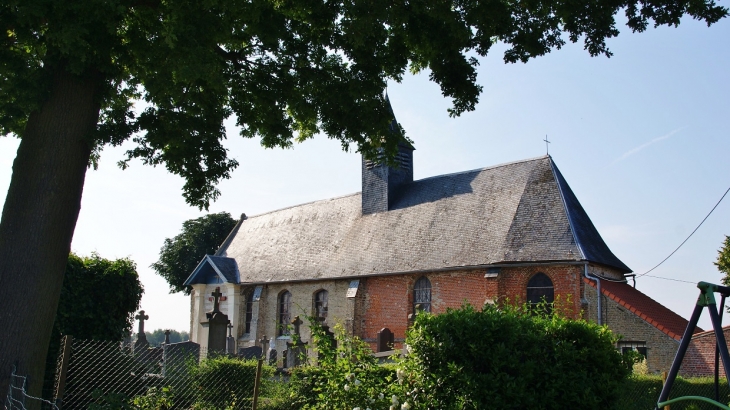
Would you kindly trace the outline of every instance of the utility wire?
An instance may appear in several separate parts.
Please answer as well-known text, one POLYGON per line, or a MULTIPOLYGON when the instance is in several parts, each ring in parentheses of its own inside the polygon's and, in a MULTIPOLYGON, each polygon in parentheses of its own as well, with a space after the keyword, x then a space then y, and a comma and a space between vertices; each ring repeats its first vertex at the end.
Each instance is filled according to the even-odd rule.
POLYGON ((720 199, 700 223, 689 235, 682 243, 663 260, 658 264, 646 272, 642 274, 636 276, 636 278, 641 277, 646 275, 661 265, 667 260, 683 246, 690 238, 702 225, 714 211, 724 198, 730 191, 730 186, 720 199))
POLYGON ((673 281, 687 283, 692 284, 696 284, 696 282, 694 282, 682 280, 657 276, 643 274, 642 276, 646 275, 647 277, 656 278, 660 279, 673 281))

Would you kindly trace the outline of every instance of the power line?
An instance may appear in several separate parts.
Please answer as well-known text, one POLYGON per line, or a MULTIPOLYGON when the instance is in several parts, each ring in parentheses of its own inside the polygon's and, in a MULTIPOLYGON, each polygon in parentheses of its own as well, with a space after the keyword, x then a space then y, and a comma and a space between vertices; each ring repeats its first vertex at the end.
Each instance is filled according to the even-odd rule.
POLYGON ((666 280, 674 281, 678 282, 682 282, 691 284, 695 284, 698 282, 694 282, 676 279, 650 275, 642 274, 643 277, 644 275, 648 277, 661 279, 666 280))
POLYGON ((700 223, 689 235, 681 244, 664 259, 658 264, 646 272, 642 274, 635 276, 638 278, 646 275, 661 265, 667 260, 685 244, 690 238, 702 225, 714 211, 724 198, 730 191, 730 186, 725 192, 720 199, 700 223))

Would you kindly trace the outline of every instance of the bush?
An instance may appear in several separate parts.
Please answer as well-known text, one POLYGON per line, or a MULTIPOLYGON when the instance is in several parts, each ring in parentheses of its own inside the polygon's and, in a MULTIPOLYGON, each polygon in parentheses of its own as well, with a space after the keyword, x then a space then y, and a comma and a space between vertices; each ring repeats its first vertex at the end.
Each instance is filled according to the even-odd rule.
POLYGON ((318 365, 293 369, 287 392, 282 395, 288 398, 263 408, 274 410, 309 409, 369 409, 373 410, 444 409, 612 409, 628 380, 635 357, 630 355, 622 356, 614 346, 615 338, 607 328, 578 320, 571 320, 561 316, 559 310, 485 306, 480 312, 469 306, 436 316, 421 312, 407 333, 406 343, 409 354, 390 365, 378 365, 368 345, 355 337, 348 336, 342 326, 335 326, 336 348, 317 323, 310 320, 313 344, 318 355, 318 365))
POLYGON ((318 357, 316 366, 304 366, 293 369, 289 383, 289 397, 286 406, 280 403, 276 410, 301 409, 351 409, 356 408, 389 409, 395 375, 395 367, 391 365, 382 366, 377 363, 369 346, 358 338, 347 335, 343 326, 337 324, 334 328, 336 347, 331 338, 327 336, 318 322, 310 318, 310 326, 312 330, 312 340, 318 357))
POLYGON ((413 409, 520 409, 525 408, 548 409, 606 409, 612 406, 620 389, 630 373, 630 363, 626 363, 614 346, 615 338, 607 328, 583 321, 566 319, 559 314, 537 315, 527 309, 507 306, 500 308, 488 305, 479 311, 468 305, 458 310, 450 310, 441 315, 419 314, 406 336, 409 353, 399 365, 400 404, 413 409))
MULTIPOLYGON (((621 390, 618 399, 613 408, 617 410, 643 410, 655 408, 663 384, 661 375, 635 375, 626 380, 621 390)), ((670 392, 669 399, 686 396, 701 396, 715 399, 714 377, 685 378, 677 377, 670 392)), ((671 405, 672 410, 690 410, 698 408, 707 409, 717 409, 714 406, 696 401, 682 401, 671 405)), ((720 403, 728 403, 730 399, 730 390, 726 379, 721 378, 719 382, 720 403)))
MULTIPOLYGON (((202 360, 199 365, 190 368, 190 387, 194 390, 196 399, 194 409, 216 409, 239 408, 249 405, 252 399, 257 365, 257 360, 244 360, 222 356, 202 360)), ((263 366, 262 371, 262 378, 270 378, 274 371, 268 366, 263 366)))

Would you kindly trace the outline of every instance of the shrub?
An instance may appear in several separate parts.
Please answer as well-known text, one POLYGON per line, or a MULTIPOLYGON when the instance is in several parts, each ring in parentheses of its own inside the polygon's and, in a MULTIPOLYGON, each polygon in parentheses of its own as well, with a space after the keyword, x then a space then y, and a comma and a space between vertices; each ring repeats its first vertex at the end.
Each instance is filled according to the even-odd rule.
POLYGON ((142 410, 167 410, 173 408, 173 399, 174 397, 169 387, 157 388, 158 387, 153 387, 147 390, 147 394, 135 397, 132 401, 135 409, 142 410))
MULTIPOLYGON (((633 374, 624 384, 613 409, 618 410, 642 410, 655 408, 663 384, 661 375, 643 375, 633 374)), ((669 399, 685 396, 701 396, 715 399, 714 377, 699 377, 687 378, 677 377, 670 392, 669 399)), ((699 408, 716 409, 714 406, 696 401, 681 401, 671 405, 672 410, 690 410, 699 408)), ((730 399, 730 390, 726 378, 721 378, 719 382, 720 403, 728 403, 730 399)))
POLYGON ((327 336, 318 322, 310 319, 310 326, 312 330, 312 340, 318 357, 316 366, 305 366, 293 369, 290 381, 288 407, 276 407, 282 409, 351 409, 356 408, 389 409, 395 375, 395 366, 379 366, 368 345, 356 337, 349 336, 342 325, 337 325, 333 328, 336 342, 336 348, 331 337, 327 336))
POLYGON ((635 356, 622 356, 614 347, 615 338, 607 328, 579 320, 571 320, 561 315, 560 309, 485 306, 480 312, 468 305, 436 316, 421 312, 407 333, 406 343, 409 354, 390 365, 378 365, 368 346, 356 337, 348 336, 342 326, 335 326, 336 348, 316 321, 311 321, 312 340, 319 357, 317 366, 307 366, 293 369, 288 392, 288 399, 271 406, 271 410, 308 409, 414 410, 419 409, 564 409, 569 408, 592 409, 610 409, 616 402, 620 389, 625 388, 635 356))
MULTIPOLYGON (((197 409, 214 409, 237 408, 241 407, 243 403, 250 402, 252 398, 257 364, 257 360, 243 360, 221 356, 201 360, 199 365, 190 368, 190 386, 195 392, 196 401, 193 407, 197 409)), ((273 370, 265 365, 262 369, 262 378, 268 378, 273 374, 273 370)))
POLYGON ((620 388, 630 373, 630 367, 614 346, 615 339, 607 328, 583 321, 567 319, 559 314, 537 315, 524 308, 506 306, 499 308, 487 305, 480 312, 468 305, 456 310, 450 310, 438 316, 420 312, 407 334, 407 347, 410 353, 399 364, 399 401, 405 408, 420 409, 434 408, 447 409, 509 409, 528 408, 551 409, 579 408, 584 409, 605 409, 611 407, 620 388))

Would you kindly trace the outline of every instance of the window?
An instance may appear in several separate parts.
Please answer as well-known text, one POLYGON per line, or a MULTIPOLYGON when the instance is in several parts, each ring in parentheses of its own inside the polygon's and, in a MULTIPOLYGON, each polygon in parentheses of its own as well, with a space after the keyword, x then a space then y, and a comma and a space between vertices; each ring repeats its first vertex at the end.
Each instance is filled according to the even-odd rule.
POLYGON ((284 336, 289 335, 289 330, 288 326, 291 321, 291 312, 292 296, 289 291, 283 291, 279 296, 278 306, 279 328, 279 336, 284 336))
POLYGON ((245 324, 245 333, 251 333, 251 324, 253 316, 253 291, 250 291, 246 297, 245 324))
POLYGON ((420 278, 415 282, 414 289, 414 313, 417 309, 420 304, 420 309, 427 312, 431 312, 431 284, 429 280, 425 276, 420 278))
POLYGON ((324 290, 320 290, 315 294, 314 301, 314 313, 316 318, 326 319, 328 312, 328 291, 324 290))
POLYGON ((554 291, 553 284, 549 277, 543 273, 538 273, 529 280, 527 287, 527 301, 529 305, 533 306, 543 302, 550 304, 554 303, 554 291))
POLYGON ((646 360, 647 356, 647 351, 646 342, 640 341, 620 341, 617 343, 617 347, 622 353, 626 353, 629 351, 634 350, 641 354, 646 360))

